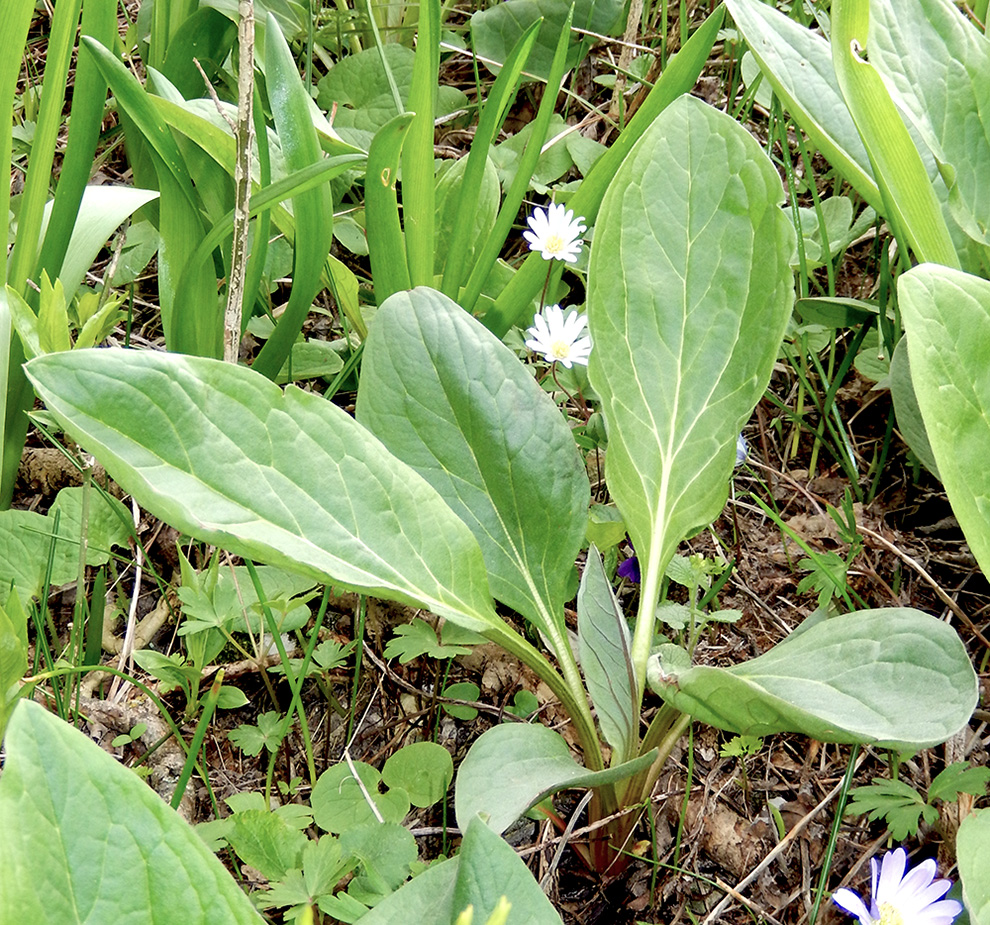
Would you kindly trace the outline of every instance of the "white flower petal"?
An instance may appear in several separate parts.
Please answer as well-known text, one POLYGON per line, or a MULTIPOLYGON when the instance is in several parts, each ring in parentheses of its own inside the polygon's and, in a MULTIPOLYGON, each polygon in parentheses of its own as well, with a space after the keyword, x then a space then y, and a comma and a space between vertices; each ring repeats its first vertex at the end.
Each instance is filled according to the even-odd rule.
POLYGON ((841 908, 858 918, 862 925, 872 925, 873 921, 869 911, 858 894, 851 890, 842 888, 833 892, 832 901, 841 908))

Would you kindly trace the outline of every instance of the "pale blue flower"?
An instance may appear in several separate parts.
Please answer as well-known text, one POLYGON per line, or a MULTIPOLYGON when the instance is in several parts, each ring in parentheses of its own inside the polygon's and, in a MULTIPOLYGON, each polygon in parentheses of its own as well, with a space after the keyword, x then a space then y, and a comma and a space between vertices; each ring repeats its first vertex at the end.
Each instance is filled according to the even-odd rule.
POLYGON ((857 893, 845 888, 835 891, 831 899, 841 908, 858 919, 860 925, 950 925, 962 910, 962 905, 954 900, 940 899, 952 886, 948 879, 935 879, 937 869, 935 860, 927 859, 912 870, 907 871, 907 852, 902 847, 886 853, 881 863, 871 858, 871 901, 869 909, 857 893))
POLYGON ((745 462, 748 455, 748 444, 741 432, 737 438, 736 451, 737 452, 735 465, 736 467, 740 466, 745 462))

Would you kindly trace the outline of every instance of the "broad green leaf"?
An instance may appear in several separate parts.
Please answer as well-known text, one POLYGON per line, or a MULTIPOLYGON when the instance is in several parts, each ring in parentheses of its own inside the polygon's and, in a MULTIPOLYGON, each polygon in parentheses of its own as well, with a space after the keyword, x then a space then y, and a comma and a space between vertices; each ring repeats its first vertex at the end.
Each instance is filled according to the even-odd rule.
POLYGON ((726 0, 726 6, 775 93, 821 153, 871 206, 882 210, 883 205, 867 152, 839 89, 828 41, 761 0, 726 0))
POLYGON ((649 660, 649 686, 677 709, 707 723, 738 734, 763 736, 784 731, 799 732, 824 742, 867 742, 902 751, 916 751, 945 741, 968 722, 977 701, 977 680, 966 651, 954 630, 937 619, 910 608, 888 608, 850 613, 822 621, 804 631, 793 634, 764 655, 728 669, 701 666, 691 667, 684 652, 679 658, 668 658, 666 650, 649 660))
MULTIPOLYGON (((691 37, 683 47, 671 60, 658 81, 619 137, 596 162, 568 204, 577 216, 582 216, 589 227, 595 223, 604 194, 623 161, 646 130, 671 102, 694 87, 715 42, 724 16, 723 8, 719 7, 691 37)), ((547 267, 540 254, 533 251, 498 297, 495 306, 485 314, 484 324, 501 338, 514 324, 527 323, 532 314, 535 301, 546 283, 547 267)))
POLYGON ((990 84, 990 41, 950 0, 923 0, 916 2, 885 0, 872 4, 869 28, 870 60, 884 78, 895 99, 935 155, 950 193, 949 203, 955 218, 969 235, 984 244, 990 243, 990 185, 986 182, 990 166, 990 102, 980 89, 990 84))
POLYGON ((356 415, 397 456, 428 480, 473 533, 481 546, 493 595, 535 623, 558 645, 566 645, 563 610, 568 578, 584 537, 590 491, 587 476, 568 425, 557 408, 510 349, 442 293, 423 288, 394 294, 379 310, 365 346, 356 415))
POLYGON ((990 810, 978 810, 964 819, 957 834, 957 854, 964 899, 973 925, 990 925, 990 868, 987 864, 987 859, 990 855, 990 810))
POLYGON ((349 829, 340 835, 341 852, 360 861, 358 871, 349 883, 347 891, 350 896, 369 906, 375 905, 395 890, 408 878, 411 866, 417 859, 418 850, 413 834, 397 822, 380 822, 373 819, 367 824, 349 829))
MULTIPOLYGON (((356 54, 343 57, 320 81, 317 102, 321 108, 329 112, 336 105, 337 109, 333 124, 343 138, 364 150, 368 150, 375 133, 398 114, 377 48, 369 48, 356 54)), ((389 43, 384 46, 385 57, 396 81, 403 107, 408 108, 415 56, 411 49, 397 43, 389 43)), ((468 102, 463 92, 451 86, 439 86, 437 92, 435 118, 443 117, 466 107, 468 102)))
POLYGON ((601 557, 593 544, 589 551, 577 598, 579 652, 586 683, 606 741, 621 755, 629 755, 638 743, 639 704, 637 698, 635 672, 631 659, 631 637, 625 617, 605 573, 601 557))
POLYGON ((795 232, 780 206, 784 194, 778 174, 753 138, 733 120, 691 97, 683 97, 665 109, 623 161, 601 205, 589 269, 588 312, 593 346, 588 375, 601 400, 610 436, 605 475, 636 549, 642 573, 641 613, 633 643, 633 660, 642 692, 660 579, 678 543, 717 517, 726 500, 738 435, 767 385, 793 302, 793 278, 788 263, 795 232))
POLYGON ((301 867, 302 853, 309 841, 305 833, 291 827, 279 816, 263 809, 253 810, 236 813, 233 817, 233 825, 226 839, 242 861, 257 869, 269 880, 275 880, 284 876, 289 869, 301 867))
MULTIPOLYGON (((6 599, 6 592, 12 583, 23 603, 40 594, 47 573, 52 587, 57 587, 78 578, 79 544, 81 533, 82 488, 65 488, 60 491, 49 513, 44 515, 29 511, 16 510, 0 511, 0 604, 6 599), (58 513, 58 528, 56 533, 56 513, 58 513)), ((119 501, 111 499, 109 503, 93 489, 90 494, 87 564, 100 566, 109 560, 112 546, 125 546, 130 532, 118 515, 125 510, 119 501)))
POLYGON ((908 352, 914 390, 937 466, 955 515, 981 568, 990 575, 990 475, 986 463, 990 449, 990 426, 987 416, 990 405, 990 383, 986 374, 990 345, 990 282, 947 267, 923 264, 903 276, 898 283, 898 294, 908 340, 908 352))
POLYGON ((315 823, 325 831, 337 834, 380 821, 400 823, 409 810, 410 802, 402 788, 393 788, 383 794, 378 788, 382 778, 378 770, 363 762, 353 762, 353 768, 345 762, 339 762, 321 775, 312 789, 311 804, 315 823), (369 804, 374 801, 375 809, 369 804))
MULTIPOLYGON (((518 41, 536 21, 542 20, 533 50, 525 64, 524 75, 547 81, 558 40, 567 25, 568 15, 573 7, 573 27, 600 34, 610 34, 622 14, 623 4, 616 0, 560 0, 506 0, 473 13, 471 20, 471 30, 474 52, 495 74, 509 58, 518 41)), ((573 68, 587 50, 586 40, 569 44, 567 67, 573 68)))
POLYGON ((506 842, 479 819, 475 818, 469 822, 461 849, 452 911, 455 915, 469 906, 473 909, 472 923, 487 923, 503 896, 509 900, 511 907, 506 924, 525 923, 532 925, 560 925, 560 918, 534 877, 506 842))
POLYGON ((398 921, 433 923, 437 925, 453 925, 468 903, 474 907, 473 924, 483 925, 503 895, 511 905, 506 925, 560 925, 560 918, 526 866, 509 845, 478 818, 469 823, 457 857, 432 865, 361 918, 362 925, 393 925, 398 921))
POLYGON ((870 0, 836 0, 832 10, 832 57, 838 86, 867 150, 883 202, 883 212, 895 231, 920 259, 958 267, 959 260, 944 220, 936 194, 918 150, 875 66, 869 59, 868 36, 870 17, 870 0))
POLYGON ((493 831, 502 832, 532 806, 548 796, 565 789, 599 787, 626 779, 649 767, 656 757, 655 749, 635 759, 608 769, 594 772, 577 764, 571 756, 570 748, 562 736, 545 726, 512 723, 493 727, 476 740, 459 768, 455 784, 455 809, 459 827, 464 830, 480 811, 493 831))
POLYGON ((24 691, 19 683, 28 669, 28 645, 26 625, 26 615, 17 595, 11 594, 5 607, 0 605, 0 736, 2 736, 17 701, 24 691))
POLYGON ((254 371, 211 360, 147 352, 88 350, 37 358, 27 369, 49 409, 76 440, 99 457, 114 479, 153 513, 187 533, 242 555, 378 596, 419 605, 480 631, 502 627, 491 606, 482 556, 470 532, 428 484, 343 411, 322 398, 290 386, 284 392, 254 371))
POLYGON ((0 841, 0 916, 5 922, 118 924, 123 925, 212 925, 216 923, 262 923, 248 899, 202 840, 144 783, 82 734, 31 701, 19 703, 7 730, 5 771, 0 781, 0 817, 5 835, 0 841))
POLYGON ((431 806, 443 798, 453 778, 453 761, 449 753, 444 747, 433 742, 423 741, 405 745, 387 759, 382 770, 382 780, 390 788, 399 787, 407 793, 413 806, 423 808, 431 806))

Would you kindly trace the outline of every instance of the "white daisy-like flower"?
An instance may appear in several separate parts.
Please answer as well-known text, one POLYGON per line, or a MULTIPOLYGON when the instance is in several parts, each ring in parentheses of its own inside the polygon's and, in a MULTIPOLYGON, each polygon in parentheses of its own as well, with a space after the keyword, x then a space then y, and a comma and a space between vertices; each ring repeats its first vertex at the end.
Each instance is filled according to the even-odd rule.
POLYGON ((530 350, 543 355, 548 363, 558 362, 568 369, 574 364, 587 365, 592 345, 590 337, 584 334, 587 326, 587 317, 571 309, 566 316, 560 306, 555 304, 546 308, 543 314, 535 314, 534 323, 527 331, 529 338, 525 343, 530 350))
POLYGON ((871 903, 869 909, 857 893, 845 888, 835 891, 831 899, 845 911, 856 917, 862 925, 950 925, 962 910, 962 905, 954 900, 941 900, 942 896, 952 887, 948 879, 936 879, 936 861, 929 859, 907 872, 907 853, 902 847, 886 853, 881 864, 871 858, 871 903))
POLYGON ((583 222, 583 215, 575 218, 572 210, 568 210, 562 205, 550 204, 547 210, 537 208, 527 220, 531 230, 522 232, 531 250, 539 251, 545 260, 557 259, 572 263, 576 262, 582 247, 581 236, 587 229, 583 222))

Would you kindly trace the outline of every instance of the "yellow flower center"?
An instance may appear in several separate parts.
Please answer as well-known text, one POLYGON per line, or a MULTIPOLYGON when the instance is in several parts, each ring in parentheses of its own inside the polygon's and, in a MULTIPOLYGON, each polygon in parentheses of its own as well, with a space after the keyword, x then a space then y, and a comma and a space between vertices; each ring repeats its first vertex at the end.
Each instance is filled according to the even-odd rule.
POLYGON ((878 925, 905 925, 905 921, 903 916, 899 910, 889 903, 883 903, 879 905, 880 917, 878 925))
POLYGON ((557 254, 563 251, 565 243, 563 238, 558 234, 552 234, 547 237, 545 242, 546 250, 553 254, 557 254))
POLYGON ((550 347, 550 352, 555 361, 567 359, 571 351, 571 345, 566 341, 557 339, 551 342, 550 347))

